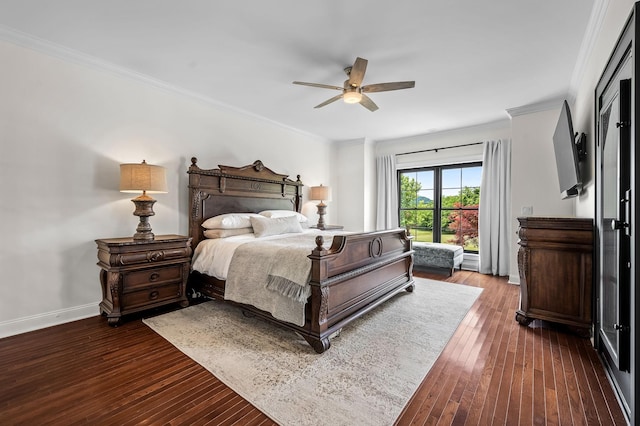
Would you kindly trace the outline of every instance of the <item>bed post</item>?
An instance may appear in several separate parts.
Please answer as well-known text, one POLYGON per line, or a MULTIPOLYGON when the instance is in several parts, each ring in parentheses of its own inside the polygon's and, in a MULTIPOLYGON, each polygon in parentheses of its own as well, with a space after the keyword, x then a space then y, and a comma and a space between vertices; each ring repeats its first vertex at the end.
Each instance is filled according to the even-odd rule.
POLYGON ((323 236, 319 235, 315 240, 316 246, 309 257, 312 261, 310 286, 312 294, 309 300, 310 306, 310 330, 313 335, 304 335, 305 340, 312 346, 317 353, 322 353, 330 348, 330 344, 328 328, 328 310, 329 286, 322 283, 326 280, 327 274, 327 263, 322 261, 322 256, 329 252, 323 248, 324 240, 323 236))

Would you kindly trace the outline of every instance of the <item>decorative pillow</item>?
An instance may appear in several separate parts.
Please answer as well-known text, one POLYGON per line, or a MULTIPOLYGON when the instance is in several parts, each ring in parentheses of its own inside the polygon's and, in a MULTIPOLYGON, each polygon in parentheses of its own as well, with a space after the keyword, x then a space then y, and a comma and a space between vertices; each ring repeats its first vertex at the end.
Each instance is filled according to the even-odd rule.
POLYGON ((293 216, 274 218, 268 218, 260 216, 255 217, 251 217, 251 223, 256 237, 262 237, 290 233, 299 233, 304 232, 297 217, 293 216))
POLYGON ((229 229, 248 228, 252 226, 250 219, 252 217, 262 217, 257 214, 251 213, 229 213, 212 217, 204 221, 201 226, 206 229, 229 229))
POLYGON ((295 211, 289 210, 266 210, 259 212, 259 216, 260 215, 270 218, 276 218, 293 216, 297 217, 298 221, 305 224, 308 220, 308 218, 302 214, 295 211))
POLYGON ((238 235, 249 234, 254 232, 252 226, 247 228, 227 229, 206 229, 204 232, 204 236, 211 239, 222 238, 238 235))

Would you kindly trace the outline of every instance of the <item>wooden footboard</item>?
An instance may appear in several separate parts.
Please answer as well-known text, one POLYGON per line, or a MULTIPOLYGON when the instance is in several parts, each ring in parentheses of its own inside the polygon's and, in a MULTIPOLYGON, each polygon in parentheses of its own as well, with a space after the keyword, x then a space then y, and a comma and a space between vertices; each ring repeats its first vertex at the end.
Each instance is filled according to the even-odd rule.
POLYGON ((329 336, 347 324, 403 290, 412 291, 414 287, 412 272, 413 260, 411 242, 404 229, 392 230, 358 234, 336 235, 329 250, 324 249, 322 236, 316 239, 317 246, 309 257, 312 261, 312 274, 311 278, 312 294, 309 300, 308 318, 309 326, 308 333, 300 332, 317 352, 322 353, 330 347, 329 336))
MULTIPOLYGON (((312 260, 311 286, 313 291, 306 305, 306 325, 301 327, 275 319, 268 313, 251 306, 229 302, 240 306, 244 311, 277 323, 302 335, 317 353, 322 353, 330 347, 329 337, 349 323, 403 290, 413 291, 414 283, 412 274, 413 260, 411 242, 404 229, 357 234, 335 235, 330 249, 323 249, 324 239, 320 236, 316 238, 317 246, 308 257, 312 260)), ((188 284, 196 293, 223 300, 225 282, 193 271, 188 284)))

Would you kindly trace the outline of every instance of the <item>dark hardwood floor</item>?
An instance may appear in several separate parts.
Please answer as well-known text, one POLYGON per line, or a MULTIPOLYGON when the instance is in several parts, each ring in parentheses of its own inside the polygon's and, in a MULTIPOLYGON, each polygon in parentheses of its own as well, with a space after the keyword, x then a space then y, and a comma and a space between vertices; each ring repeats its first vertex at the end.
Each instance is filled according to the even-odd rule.
MULTIPOLYGON (((6 338, 0 340, 0 425, 27 424, 62 424, 121 425, 152 424, 272 425, 272 421, 205 370, 133 317, 118 328, 109 327, 104 317, 96 317, 6 338)), ((398 425, 420 424, 515 425, 551 424, 570 425, 617 425, 626 423, 598 358, 588 341, 536 320, 528 327, 519 326, 513 317, 518 304, 518 287, 508 284, 505 279, 458 270, 451 278, 417 271, 415 275, 480 287, 484 290, 397 421, 398 425)))

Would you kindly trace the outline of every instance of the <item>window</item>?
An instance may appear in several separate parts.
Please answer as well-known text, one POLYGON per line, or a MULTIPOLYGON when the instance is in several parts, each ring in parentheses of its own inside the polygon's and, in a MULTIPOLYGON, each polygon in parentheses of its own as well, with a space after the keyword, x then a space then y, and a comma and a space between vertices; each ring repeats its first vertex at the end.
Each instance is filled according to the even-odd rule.
POLYGON ((410 229, 415 241, 438 242, 463 246, 466 252, 478 252, 478 212, 482 163, 469 163, 399 171, 400 211, 399 210, 400 225, 410 229))

